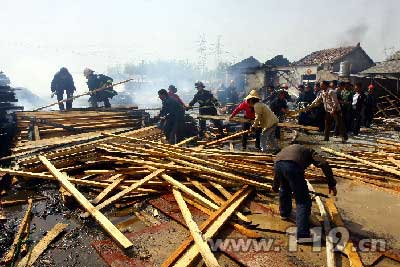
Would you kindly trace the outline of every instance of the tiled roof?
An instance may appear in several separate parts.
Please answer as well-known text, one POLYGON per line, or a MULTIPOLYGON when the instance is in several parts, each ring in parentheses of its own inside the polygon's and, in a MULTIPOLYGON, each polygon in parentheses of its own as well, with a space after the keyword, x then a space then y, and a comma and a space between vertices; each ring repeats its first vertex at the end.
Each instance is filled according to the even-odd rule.
POLYGON ((238 69, 257 68, 261 66, 261 63, 256 59, 252 56, 250 56, 250 57, 243 60, 238 63, 235 64, 229 67, 229 69, 238 69))
POLYGON ((378 63, 374 66, 361 72, 361 74, 400 74, 400 51, 398 51, 391 56, 386 61, 378 63))
POLYGON ((347 47, 343 47, 327 49, 322 50, 314 52, 308 55, 302 59, 294 63, 294 65, 317 65, 327 63, 333 63, 343 57, 347 55, 359 46, 349 46, 347 47))

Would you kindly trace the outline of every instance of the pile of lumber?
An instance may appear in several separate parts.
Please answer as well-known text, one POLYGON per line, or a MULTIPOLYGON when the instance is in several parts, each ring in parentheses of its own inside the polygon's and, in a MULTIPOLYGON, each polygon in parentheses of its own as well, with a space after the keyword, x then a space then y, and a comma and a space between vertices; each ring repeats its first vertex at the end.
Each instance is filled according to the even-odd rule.
MULTIPOLYGON (((173 194, 185 220, 187 226, 192 236, 187 240, 165 261, 164 266, 169 266, 175 263, 189 266, 197 256, 201 255, 208 266, 219 266, 205 240, 215 237, 227 222, 242 234, 252 238, 260 238, 259 234, 245 227, 252 221, 240 211, 245 201, 255 190, 270 191, 273 177, 273 155, 257 153, 230 151, 212 148, 220 142, 214 141, 195 147, 183 147, 191 138, 176 145, 170 145, 160 142, 161 131, 153 126, 117 134, 104 132, 100 138, 72 145, 66 143, 63 147, 42 151, 35 150, 17 159, 18 169, 0 169, 1 172, 27 179, 39 179, 59 182, 64 192, 80 204, 84 211, 80 216, 84 218, 91 216, 124 251, 129 251, 133 245, 104 214, 107 209, 129 207, 138 202, 149 198, 167 194, 173 194), (190 205, 209 215, 209 219, 199 227, 194 221, 186 205, 190 205), (239 224, 234 221, 232 217, 238 218, 239 224)), ((318 182, 324 180, 323 174, 318 170, 306 171, 307 180, 318 182)))
POLYGON ((124 110, 115 110, 109 111, 105 110, 87 111, 76 110, 64 112, 51 111, 21 112, 16 112, 17 126, 16 147, 23 146, 26 141, 33 140, 39 140, 57 137, 65 137, 71 135, 88 132, 121 128, 133 128, 137 129, 141 127, 144 122, 146 112, 131 109, 124 110))
POLYGON ((395 192, 400 192, 400 144, 398 140, 378 139, 375 144, 353 144, 353 147, 349 150, 339 151, 325 147, 321 147, 322 150, 330 154, 328 161, 332 165, 335 175, 347 179, 358 181, 383 188, 395 192))

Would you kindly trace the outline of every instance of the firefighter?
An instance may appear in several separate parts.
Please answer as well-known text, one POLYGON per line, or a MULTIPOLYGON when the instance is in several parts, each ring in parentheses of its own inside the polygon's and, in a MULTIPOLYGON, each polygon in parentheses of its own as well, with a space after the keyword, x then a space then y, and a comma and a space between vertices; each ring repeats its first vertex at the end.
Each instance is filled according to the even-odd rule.
MULTIPOLYGON (((88 68, 86 68, 83 73, 87 80, 87 84, 90 91, 104 87, 112 85, 113 79, 105 75, 101 74, 94 74, 94 71, 88 68)), ((109 99, 118 94, 112 87, 96 92, 92 93, 89 101, 92 107, 97 108, 98 106, 97 102, 103 102, 105 108, 110 108, 111 106, 109 99)))
MULTIPOLYGON (((66 92, 67 98, 68 99, 72 98, 73 94, 76 90, 72 76, 67 69, 68 68, 62 67, 54 76, 54 77, 51 83, 51 87, 52 97, 56 94, 58 102, 63 100, 64 91, 66 92)), ((66 100, 66 109, 68 110, 72 109, 72 100, 68 100, 67 102, 66 100)), ((60 111, 64 111, 64 103, 59 103, 59 107, 60 111)))
POLYGON ((162 102, 162 108, 160 112, 160 117, 163 121, 162 125, 164 125, 163 129, 169 144, 175 144, 180 142, 183 138, 184 120, 185 114, 185 110, 181 103, 171 96, 169 94, 164 88, 158 91, 159 98, 162 102))
MULTIPOLYGON (((195 103, 199 103, 199 115, 218 115, 217 111, 216 106, 220 106, 217 100, 210 91, 204 89, 205 85, 200 81, 195 83, 195 88, 199 91, 195 95, 193 99, 189 104, 188 109, 192 108, 195 103)), ((206 120, 200 118, 199 123, 200 128, 199 135, 203 139, 206 128, 206 120)), ((218 130, 220 137, 224 135, 222 121, 218 120, 210 120, 213 122, 214 126, 218 128, 218 130)))

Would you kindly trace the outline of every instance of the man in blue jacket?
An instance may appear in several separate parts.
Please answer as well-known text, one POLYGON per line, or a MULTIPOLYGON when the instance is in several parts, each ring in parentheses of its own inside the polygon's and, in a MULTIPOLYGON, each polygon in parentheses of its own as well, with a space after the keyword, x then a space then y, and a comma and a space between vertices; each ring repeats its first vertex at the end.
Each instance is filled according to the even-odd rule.
MULTIPOLYGON (((76 90, 72 76, 69 72, 67 68, 63 67, 54 75, 53 81, 52 79, 51 86, 52 96, 55 94, 57 97, 58 102, 63 100, 64 91, 66 92, 67 98, 68 99, 72 98, 73 96, 74 91, 76 90)), ((68 110, 72 109, 72 100, 68 100, 67 102, 66 100, 66 109, 68 110)), ((64 103, 59 103, 59 107, 60 111, 64 111, 64 103)))

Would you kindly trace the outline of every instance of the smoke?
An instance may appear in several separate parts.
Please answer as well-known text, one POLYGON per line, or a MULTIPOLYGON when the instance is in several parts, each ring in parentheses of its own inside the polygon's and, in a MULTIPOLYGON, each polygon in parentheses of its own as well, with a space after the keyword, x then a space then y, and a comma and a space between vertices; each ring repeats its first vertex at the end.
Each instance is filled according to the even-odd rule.
POLYGON ((364 23, 360 23, 360 24, 353 26, 349 28, 339 35, 338 40, 339 46, 353 46, 357 44, 358 43, 363 41, 367 33, 368 33, 369 27, 368 25, 364 23))

